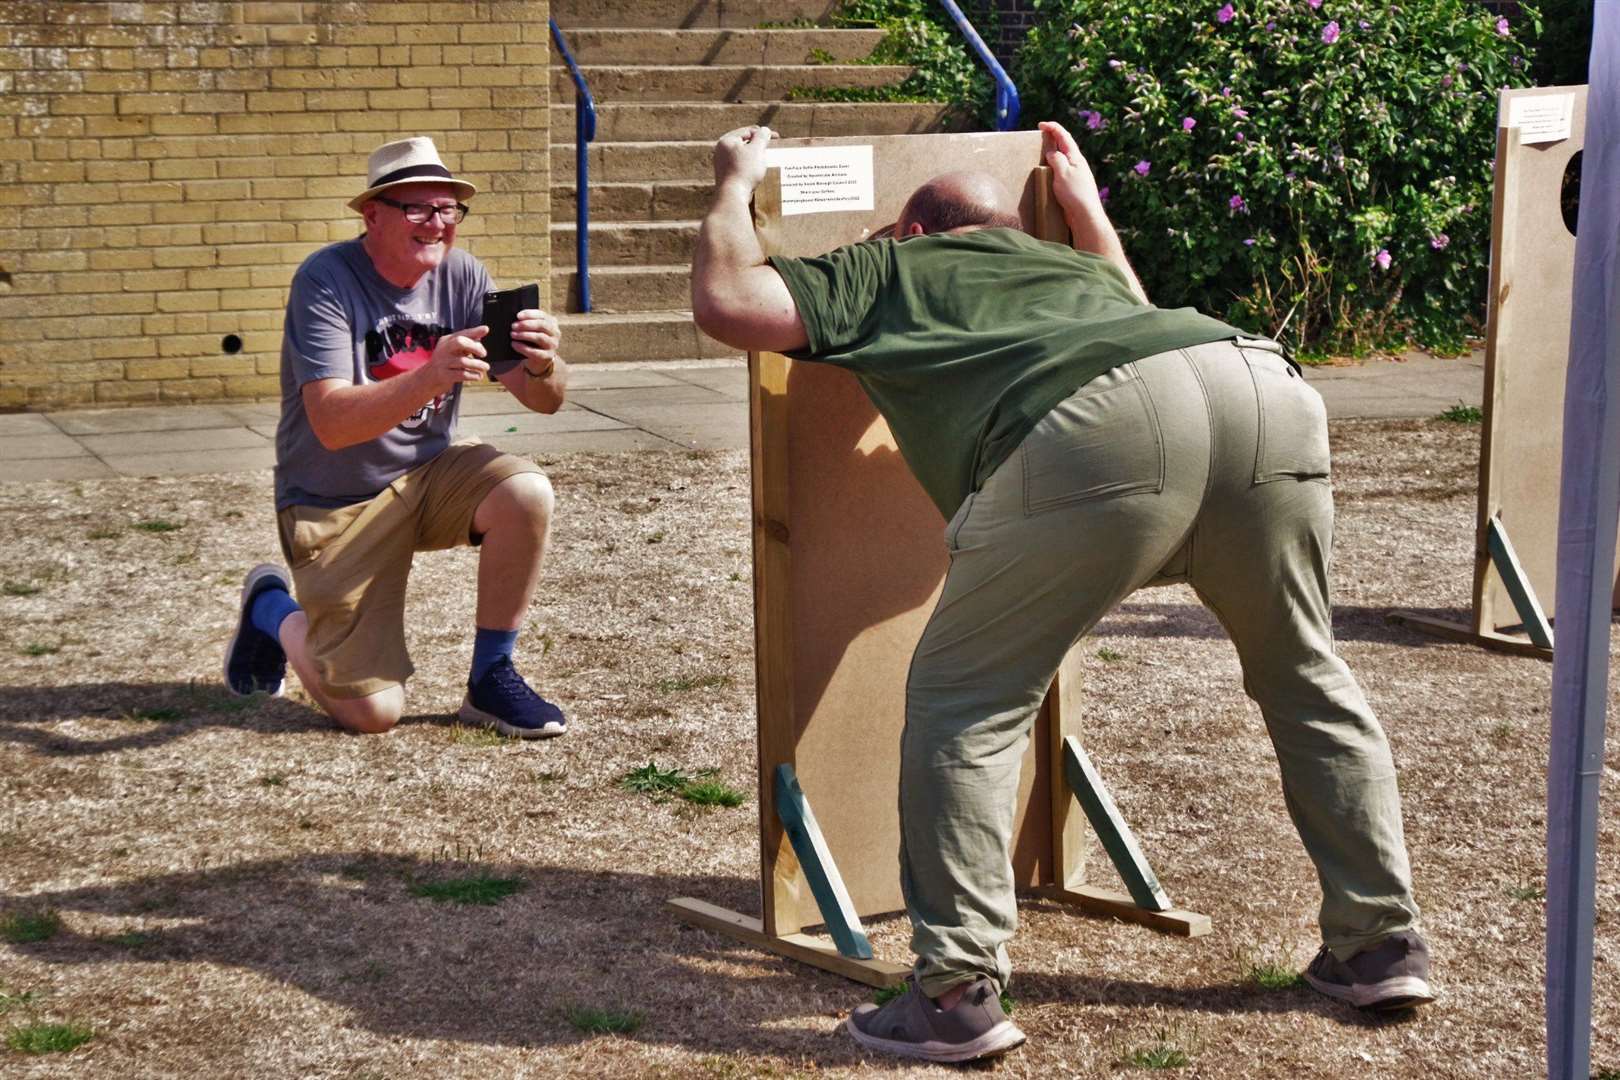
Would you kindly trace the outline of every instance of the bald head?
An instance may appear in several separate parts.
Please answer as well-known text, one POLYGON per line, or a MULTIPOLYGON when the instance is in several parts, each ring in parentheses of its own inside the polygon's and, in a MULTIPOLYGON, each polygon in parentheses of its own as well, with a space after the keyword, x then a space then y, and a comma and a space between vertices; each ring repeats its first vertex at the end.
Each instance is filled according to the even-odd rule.
POLYGON ((996 179, 987 173, 972 171, 957 171, 934 177, 916 190, 908 200, 896 224, 895 235, 901 237, 918 234, 931 234, 976 227, 1021 227, 1016 201, 996 179))

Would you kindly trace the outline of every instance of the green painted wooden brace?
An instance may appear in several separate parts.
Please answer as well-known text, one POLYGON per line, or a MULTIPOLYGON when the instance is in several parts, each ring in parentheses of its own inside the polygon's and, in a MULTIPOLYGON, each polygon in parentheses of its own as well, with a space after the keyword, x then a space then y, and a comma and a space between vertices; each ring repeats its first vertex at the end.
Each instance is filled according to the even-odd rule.
POLYGON ((785 763, 777 766, 774 776, 774 801, 776 810, 809 885, 823 920, 840 954, 853 959, 870 960, 874 954, 806 797, 791 766, 785 763))
POLYGON ((1487 544, 1492 561, 1506 588, 1527 634, 1535 645, 1549 650, 1553 649, 1553 632, 1531 584, 1525 575, 1499 516, 1492 515, 1487 527, 1487 544))
POLYGON ((1099 839, 1125 884, 1136 906, 1153 911, 1169 911, 1173 905, 1150 867, 1133 834, 1116 807, 1099 774, 1075 737, 1064 737, 1064 773, 1069 786, 1078 799, 1099 839))

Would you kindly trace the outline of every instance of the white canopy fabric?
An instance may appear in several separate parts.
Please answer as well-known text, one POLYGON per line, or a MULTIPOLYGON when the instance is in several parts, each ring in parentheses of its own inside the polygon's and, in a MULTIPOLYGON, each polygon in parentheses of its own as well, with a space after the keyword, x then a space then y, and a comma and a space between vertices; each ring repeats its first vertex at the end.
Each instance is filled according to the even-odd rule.
POLYGON ((1557 564, 1557 643, 1554 655, 1551 745, 1548 768, 1546 1024, 1549 1080, 1587 1080, 1590 1075, 1594 915, 1599 786, 1602 774, 1617 531, 1620 527, 1620 264, 1616 258, 1620 240, 1620 3, 1596 3, 1577 232, 1570 353, 1565 398, 1557 564))

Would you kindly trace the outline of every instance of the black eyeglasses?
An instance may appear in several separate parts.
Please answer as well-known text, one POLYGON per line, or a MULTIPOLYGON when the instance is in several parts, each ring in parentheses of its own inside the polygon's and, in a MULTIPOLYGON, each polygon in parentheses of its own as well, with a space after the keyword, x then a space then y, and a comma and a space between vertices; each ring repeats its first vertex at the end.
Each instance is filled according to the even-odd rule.
POLYGON ((382 196, 374 196, 375 200, 398 209, 402 212, 407 221, 414 223, 425 223, 436 214, 451 224, 457 224, 464 220, 470 208, 466 205, 459 203, 441 205, 399 202, 382 196))

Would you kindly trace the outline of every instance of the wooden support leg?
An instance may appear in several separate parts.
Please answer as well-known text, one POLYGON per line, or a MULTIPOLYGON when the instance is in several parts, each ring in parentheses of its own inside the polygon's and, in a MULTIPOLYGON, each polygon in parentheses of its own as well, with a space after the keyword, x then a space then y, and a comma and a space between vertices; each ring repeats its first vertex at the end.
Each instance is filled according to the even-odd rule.
POLYGON ((874 955, 854 907, 791 764, 778 764, 775 773, 775 806, 816 902, 824 923, 842 956, 869 961, 874 955))
POLYGON ((1063 738, 1063 768, 1069 787, 1084 809, 1103 846, 1130 891, 1129 897, 1085 885, 1051 886, 1035 890, 1036 895, 1074 905, 1094 914, 1117 917, 1169 933, 1190 937, 1204 936, 1212 931, 1209 917, 1198 913, 1174 909, 1091 761, 1073 735, 1063 738))
POLYGON ((1529 638, 1538 648, 1553 650, 1553 632, 1533 589, 1508 538, 1499 516, 1492 516, 1487 526, 1487 545, 1492 561, 1506 588, 1529 638))
POLYGON ((765 932, 760 920, 692 898, 674 898, 667 903, 675 916, 688 924, 725 935, 778 955, 814 966, 876 988, 885 988, 901 985, 910 977, 912 967, 875 959, 862 960, 846 957, 824 940, 801 933, 774 935, 765 932))

